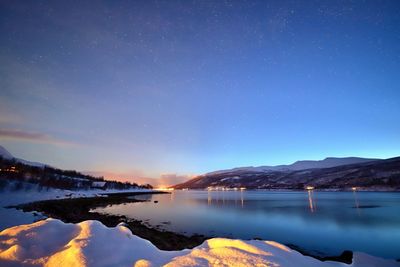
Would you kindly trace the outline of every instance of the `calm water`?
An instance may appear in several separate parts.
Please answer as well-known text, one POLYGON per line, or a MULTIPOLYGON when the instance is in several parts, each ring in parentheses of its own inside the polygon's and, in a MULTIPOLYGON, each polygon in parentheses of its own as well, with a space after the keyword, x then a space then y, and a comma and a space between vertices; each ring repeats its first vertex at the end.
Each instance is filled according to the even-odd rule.
POLYGON ((323 255, 339 254, 344 250, 360 251, 382 257, 400 259, 400 193, 350 192, 277 192, 255 191, 176 191, 171 194, 140 196, 140 198, 147 198, 150 202, 122 204, 96 209, 96 211, 111 214, 120 214, 129 217, 146 221, 151 225, 177 232, 189 234, 197 233, 209 236, 220 236, 247 239, 251 239, 256 237, 268 240, 273 240, 286 244, 293 244, 309 251, 323 255))

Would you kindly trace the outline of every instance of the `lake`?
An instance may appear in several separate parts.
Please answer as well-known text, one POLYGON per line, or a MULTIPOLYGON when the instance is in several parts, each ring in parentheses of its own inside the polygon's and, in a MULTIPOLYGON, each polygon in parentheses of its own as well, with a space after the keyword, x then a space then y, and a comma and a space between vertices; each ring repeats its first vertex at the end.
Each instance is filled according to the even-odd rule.
POLYGON ((372 192, 318 192, 314 191, 296 192, 242 191, 175 191, 169 194, 136 196, 150 201, 144 202, 114 205, 103 208, 98 208, 93 211, 109 214, 117 214, 144 221, 152 226, 157 226, 167 230, 190 235, 195 233, 203 235, 245 239, 258 238, 277 241, 286 244, 292 244, 318 255, 338 255, 344 250, 360 251, 382 257, 400 259, 400 193, 372 192))

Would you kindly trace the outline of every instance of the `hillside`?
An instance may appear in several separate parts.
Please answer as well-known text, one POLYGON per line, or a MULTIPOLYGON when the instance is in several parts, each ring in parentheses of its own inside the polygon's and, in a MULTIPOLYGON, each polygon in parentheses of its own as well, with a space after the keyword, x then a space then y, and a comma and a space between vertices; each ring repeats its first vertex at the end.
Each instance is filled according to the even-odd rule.
MULTIPOLYGON (((323 167, 315 168, 310 168, 304 167, 304 169, 277 168, 257 170, 257 168, 240 168, 224 171, 215 172, 202 175, 181 184, 175 185, 174 188, 179 189, 187 188, 192 189, 204 189, 210 187, 218 187, 233 188, 244 187, 250 189, 303 189, 307 186, 312 186, 319 189, 342 190, 347 190, 353 187, 368 190, 393 190, 400 191, 400 157, 381 160, 361 160, 361 162, 330 167, 324 167, 326 160, 321 162, 323 167)), ((301 166, 296 163, 290 166, 301 166)), ((311 165, 318 166, 314 161, 311 165)), ((302 166, 311 166, 308 163, 302 166)), ((337 159, 336 162, 344 162, 337 159)))
POLYGON ((89 175, 83 174, 74 170, 63 170, 51 167, 41 163, 36 163, 13 157, 11 153, 7 151, 4 147, 0 146, 0 190, 11 185, 18 191, 18 188, 23 186, 23 183, 27 183, 36 184, 42 187, 76 190, 84 189, 85 190, 97 188, 98 189, 116 189, 120 190, 142 188, 152 188, 151 185, 139 185, 135 183, 125 182, 121 182, 113 180, 106 180, 102 177, 96 177, 89 175))
POLYGON ((279 171, 284 171, 293 170, 291 171, 318 168, 326 168, 339 166, 352 164, 359 163, 363 163, 380 160, 381 159, 376 159, 353 157, 345 157, 341 158, 333 157, 329 157, 322 160, 307 160, 297 161, 292 164, 286 165, 268 166, 264 166, 252 167, 254 166, 246 167, 242 167, 224 170, 221 170, 208 173, 205 175, 210 175, 226 173, 230 173, 234 171, 262 172, 279 171))

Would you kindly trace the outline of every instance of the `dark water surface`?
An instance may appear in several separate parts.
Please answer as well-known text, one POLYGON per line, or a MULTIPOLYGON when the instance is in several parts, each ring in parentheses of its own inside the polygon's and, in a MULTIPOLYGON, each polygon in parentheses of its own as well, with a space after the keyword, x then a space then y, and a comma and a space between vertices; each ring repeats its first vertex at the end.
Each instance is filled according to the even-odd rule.
POLYGON ((214 236, 246 239, 259 238, 276 241, 286 244, 292 244, 321 255, 330 255, 339 254, 344 250, 360 251, 380 257, 400 259, 400 193, 374 192, 281 192, 259 191, 175 191, 171 194, 139 196, 138 198, 151 200, 149 202, 122 204, 96 209, 97 212, 124 215, 128 217, 146 221, 151 225, 176 232, 190 234, 196 233, 208 236, 214 236))

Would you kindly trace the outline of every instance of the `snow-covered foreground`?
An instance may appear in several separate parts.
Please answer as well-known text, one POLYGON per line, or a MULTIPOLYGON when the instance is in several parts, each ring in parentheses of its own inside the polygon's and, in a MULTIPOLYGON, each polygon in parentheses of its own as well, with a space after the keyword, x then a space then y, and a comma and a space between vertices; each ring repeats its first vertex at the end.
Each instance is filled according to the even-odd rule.
POLYGON ((270 241, 246 241, 218 238, 209 239, 196 248, 179 251, 161 251, 149 242, 132 234, 129 229, 120 224, 114 228, 108 228, 97 221, 87 221, 76 224, 67 224, 55 219, 48 219, 31 224, 16 226, 0 232, 0 266, 165 266, 233 266, 237 267, 244 266, 290 266, 303 267, 324 266, 331 267, 338 266, 379 267, 400 266, 397 262, 377 258, 361 253, 354 253, 353 265, 335 262, 322 262, 310 257, 305 256, 278 243, 270 241))

